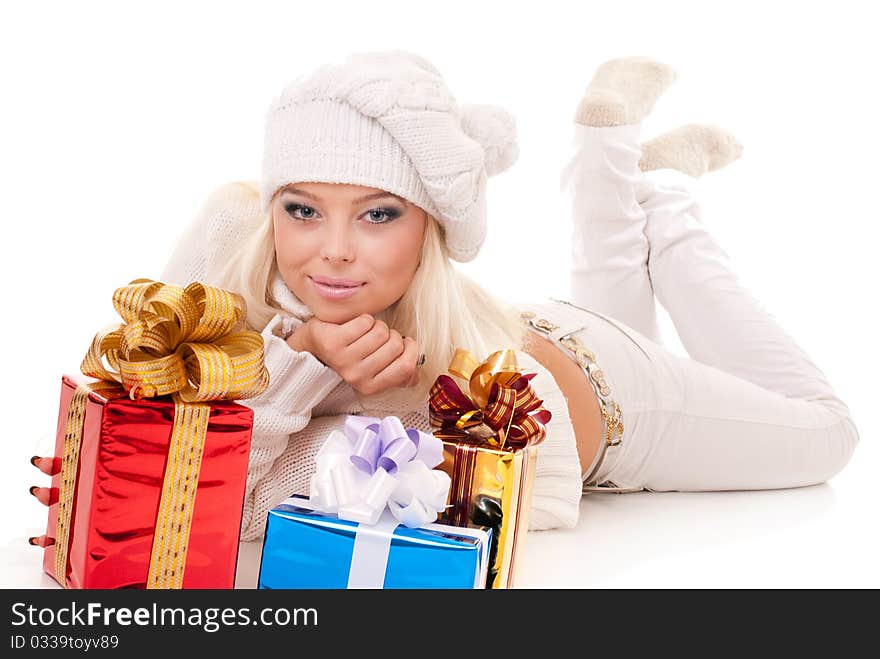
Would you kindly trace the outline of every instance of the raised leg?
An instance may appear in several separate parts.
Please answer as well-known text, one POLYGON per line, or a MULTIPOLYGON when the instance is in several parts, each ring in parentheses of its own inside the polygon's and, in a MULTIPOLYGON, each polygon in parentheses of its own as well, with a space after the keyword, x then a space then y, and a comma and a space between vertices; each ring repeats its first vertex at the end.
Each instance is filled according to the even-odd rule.
POLYGON ((577 109, 572 158, 563 171, 562 184, 571 197, 573 223, 571 301, 613 317, 650 339, 639 346, 616 338, 602 344, 604 364, 625 407, 626 437, 597 477, 625 487, 664 490, 758 489, 807 485, 825 481, 846 465, 858 441, 858 433, 845 404, 838 398, 822 372, 739 281, 726 254, 701 223, 699 207, 690 192, 690 184, 700 176, 738 158, 743 149, 733 137, 715 127, 692 124, 640 145, 641 116, 651 105, 638 90, 651 95, 663 85, 633 85, 633 77, 644 80, 651 70, 629 63, 593 78, 599 89, 590 89, 577 109), (661 346, 656 319, 655 296, 668 312, 690 358, 676 356, 661 346))
POLYGON ((662 184, 647 176, 648 184, 639 187, 640 205, 646 216, 645 230, 650 246, 648 266, 656 297, 668 312, 682 342, 691 358, 788 397, 804 400, 826 400, 843 412, 848 412, 845 405, 837 398, 824 374, 762 304, 740 282, 725 251, 720 247, 701 220, 700 208, 691 191, 688 179, 682 176, 674 184, 668 176, 662 184))
POLYGON ((648 243, 644 233, 645 216, 636 199, 635 188, 641 178, 639 137, 641 119, 650 112, 659 96, 674 82, 676 75, 672 68, 648 57, 635 56, 608 60, 597 68, 576 110, 571 156, 562 174, 562 189, 570 198, 573 222, 572 245, 571 302, 615 317, 657 342, 661 341, 652 289, 647 268, 648 243))
POLYGON ((570 198, 573 225, 571 249, 571 301, 575 304, 609 315, 623 322, 657 343, 663 342, 657 320, 654 294, 648 270, 649 242, 644 232, 646 216, 636 197, 636 190, 641 179, 639 139, 640 123, 608 127, 594 127, 576 123, 574 128, 573 153, 562 175, 562 187, 570 198))

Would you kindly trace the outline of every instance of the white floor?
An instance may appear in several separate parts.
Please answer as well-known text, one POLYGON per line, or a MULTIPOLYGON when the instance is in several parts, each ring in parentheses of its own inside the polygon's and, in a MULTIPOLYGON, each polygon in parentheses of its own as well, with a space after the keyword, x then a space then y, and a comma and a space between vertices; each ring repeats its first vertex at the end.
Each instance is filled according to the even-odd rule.
MULTIPOLYGON (((526 536, 516 585, 523 588, 773 588, 839 587, 844 588, 880 587, 878 516, 878 500, 873 477, 878 463, 876 446, 863 441, 852 464, 830 483, 806 488, 760 492, 592 494, 582 500, 580 523, 573 530, 534 532, 526 536)), ((8 588, 57 588, 57 584, 41 570, 41 550, 27 545, 25 537, 45 532, 44 523, 20 527, 20 534, 4 537, 0 550, 0 586, 8 588)), ((236 587, 254 588, 259 564, 261 543, 241 543, 236 587)))

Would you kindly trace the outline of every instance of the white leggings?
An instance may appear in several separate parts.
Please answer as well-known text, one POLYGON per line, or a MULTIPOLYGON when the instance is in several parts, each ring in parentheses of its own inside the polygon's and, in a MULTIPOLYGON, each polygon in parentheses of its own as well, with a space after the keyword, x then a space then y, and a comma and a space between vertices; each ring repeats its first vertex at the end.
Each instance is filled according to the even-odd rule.
POLYGON ((624 430, 621 445, 609 448, 597 476, 598 482, 610 481, 620 487, 666 491, 689 491, 785 488, 821 483, 838 473, 848 462, 860 437, 846 405, 836 396, 823 373, 738 280, 726 255, 700 221, 700 209, 685 185, 662 184, 669 174, 639 171, 639 124, 598 128, 575 124, 574 151, 561 179, 572 203, 573 225, 571 303, 614 317, 642 349, 627 339, 603 353, 601 345, 592 346, 623 411, 624 430), (655 311, 655 297, 668 312, 690 359, 676 355, 662 347, 655 311))

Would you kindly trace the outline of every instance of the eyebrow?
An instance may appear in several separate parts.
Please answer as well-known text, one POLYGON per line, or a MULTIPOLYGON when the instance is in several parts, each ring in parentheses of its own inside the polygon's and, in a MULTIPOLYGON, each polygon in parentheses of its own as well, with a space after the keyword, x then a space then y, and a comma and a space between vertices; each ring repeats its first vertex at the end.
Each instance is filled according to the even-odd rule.
MULTIPOLYGON (((406 200, 390 192, 381 191, 379 192, 365 195, 352 200, 352 205, 362 203, 362 202, 385 197, 392 197, 397 199, 405 205, 406 205, 406 200)), ((286 192, 297 194, 312 199, 316 201, 320 201, 320 197, 301 189, 293 187, 288 187, 283 190, 286 192)))

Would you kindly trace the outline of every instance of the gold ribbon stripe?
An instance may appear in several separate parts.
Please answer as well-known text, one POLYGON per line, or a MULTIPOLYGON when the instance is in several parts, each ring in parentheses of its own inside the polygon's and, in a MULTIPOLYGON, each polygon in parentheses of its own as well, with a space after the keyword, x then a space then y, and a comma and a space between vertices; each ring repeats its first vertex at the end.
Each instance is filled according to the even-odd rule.
POLYGON ((66 588, 66 569, 68 556, 69 538, 73 503, 85 417, 86 405, 90 391, 119 390, 118 384, 99 381, 94 383, 81 384, 74 390, 66 417, 65 436, 59 487, 58 507, 55 534, 54 570, 57 581, 66 588))
POLYGON ((210 411, 210 405, 183 403, 175 406, 175 416, 153 542, 147 588, 181 588, 186 560, 189 537, 188 530, 191 524, 210 411))

